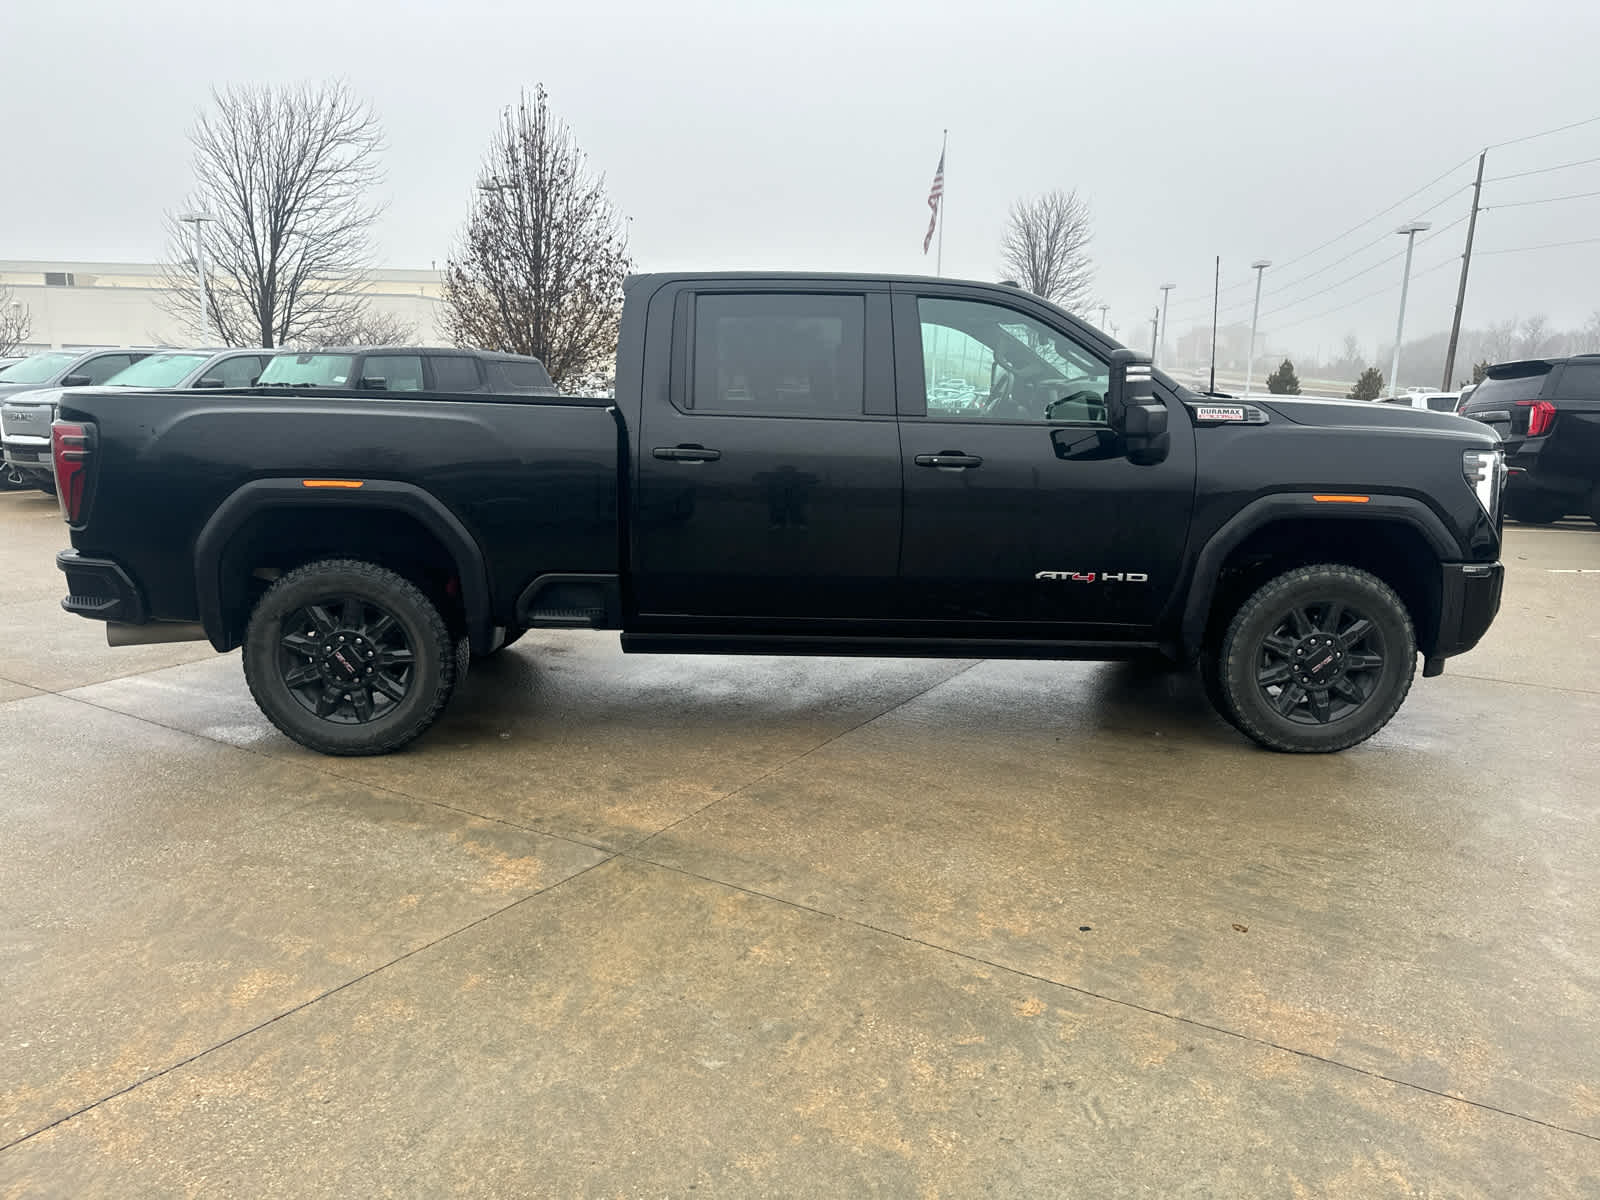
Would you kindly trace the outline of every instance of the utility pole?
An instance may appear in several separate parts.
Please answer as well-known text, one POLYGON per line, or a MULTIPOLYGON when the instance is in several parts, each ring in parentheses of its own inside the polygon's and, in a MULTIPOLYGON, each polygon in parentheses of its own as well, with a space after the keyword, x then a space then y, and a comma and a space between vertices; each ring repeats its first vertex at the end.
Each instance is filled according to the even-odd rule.
POLYGON ((1215 371, 1216 367, 1216 348, 1218 328, 1217 324, 1218 318, 1220 290, 1220 254, 1216 258, 1214 286, 1213 324, 1211 342, 1210 378, 1208 392, 1214 394, 1216 389, 1215 371))
POLYGON ((204 243, 202 229, 203 224, 216 219, 206 212, 198 211, 179 216, 180 222, 192 225, 194 237, 194 256, 197 275, 200 322, 200 342, 204 344, 210 333, 210 307, 208 283, 204 259, 204 243))
POLYGON ((1161 321, 1158 342, 1160 349, 1164 354, 1166 344, 1167 310, 1171 291, 1176 285, 1172 283, 1162 284, 1160 289, 1163 293, 1161 308, 1161 321))
POLYGON ((1397 324, 1389 384, 1390 396, 1400 396, 1398 381, 1401 342, 1415 235, 1430 228, 1432 223, 1423 221, 1413 221, 1397 229, 1397 233, 1408 238, 1397 324))
POLYGON ((1475 230, 1476 218, 1478 213, 1486 154, 1486 149, 1479 157, 1471 211, 1466 236, 1458 289, 1458 293, 1445 361, 1441 391, 1450 391, 1454 368, 1475 230))
POLYGON ((1246 368, 1244 395, 1248 397, 1251 393, 1254 354, 1261 289, 1264 270, 1271 265, 1270 260, 1261 259, 1250 264, 1257 272, 1257 279, 1246 368))

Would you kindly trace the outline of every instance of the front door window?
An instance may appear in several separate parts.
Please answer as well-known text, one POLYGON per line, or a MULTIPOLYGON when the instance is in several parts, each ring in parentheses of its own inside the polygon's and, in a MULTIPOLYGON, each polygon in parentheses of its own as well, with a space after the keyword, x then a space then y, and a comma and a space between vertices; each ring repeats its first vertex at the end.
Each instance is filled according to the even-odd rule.
POLYGON ((927 298, 918 300, 928 417, 1106 426, 1105 396, 1109 385, 1109 364, 1057 331, 1013 309, 981 302, 927 298))

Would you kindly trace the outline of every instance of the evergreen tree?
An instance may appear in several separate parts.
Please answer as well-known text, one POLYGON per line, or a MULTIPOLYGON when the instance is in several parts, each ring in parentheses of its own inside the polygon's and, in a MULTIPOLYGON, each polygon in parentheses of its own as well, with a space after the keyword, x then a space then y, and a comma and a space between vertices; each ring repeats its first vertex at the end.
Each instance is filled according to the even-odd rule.
POLYGON ((1471 384, 1476 385, 1482 383, 1487 377, 1487 371, 1491 363, 1487 360, 1483 360, 1473 365, 1471 384))
POLYGON ((1369 367, 1364 370, 1348 395, 1349 399, 1368 401, 1376 400, 1381 394, 1383 386, 1383 376, 1376 367, 1369 367))
POLYGON ((1292 361, 1285 359, 1279 367, 1267 377, 1266 382, 1270 393, 1276 395, 1298 395, 1302 392, 1292 361))

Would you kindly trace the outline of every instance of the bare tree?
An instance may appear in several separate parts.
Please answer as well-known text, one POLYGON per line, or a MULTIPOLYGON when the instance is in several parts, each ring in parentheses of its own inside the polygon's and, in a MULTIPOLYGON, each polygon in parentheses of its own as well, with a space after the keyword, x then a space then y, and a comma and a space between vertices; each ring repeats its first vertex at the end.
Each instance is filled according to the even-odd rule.
POLYGON ((595 383, 609 374, 617 342, 623 280, 631 266, 622 219, 606 194, 603 176, 592 175, 569 127, 550 114, 543 85, 502 115, 477 179, 478 189, 466 227, 448 261, 443 287, 446 328, 456 344, 532 355, 540 359, 557 385, 568 389, 595 383))
MULTIPOLYGON (((205 341, 219 336, 226 344, 272 346, 322 341, 325 332, 358 320, 368 304, 362 288, 370 263, 370 230, 381 209, 367 197, 381 178, 382 133, 372 110, 340 81, 314 86, 247 85, 212 91, 213 111, 202 113, 190 134, 196 183, 183 212, 198 210, 213 218, 201 224, 211 303, 205 341)), ((193 230, 174 212, 167 215, 170 249, 165 269, 174 317, 198 319, 193 230)))
POLYGON ((1574 333, 1574 340, 1577 352, 1582 353, 1600 352, 1600 309, 1592 312, 1582 329, 1574 333))
POLYGON ((1490 325, 1482 334, 1483 355, 1491 364, 1513 360, 1517 354, 1518 340, 1518 330, 1521 323, 1519 318, 1513 317, 1490 325))
POLYGON ((320 332, 317 345, 324 347, 398 346, 414 344, 418 331, 414 324, 392 314, 378 311, 369 307, 348 320, 327 325, 320 332))
POLYGON ((1088 205, 1075 192, 1056 189, 1032 199, 1019 199, 1012 204, 1001 246, 1003 272, 1013 278, 1026 290, 1076 313, 1084 309, 1093 282, 1094 267, 1086 251, 1091 239, 1088 205))
POLYGON ((1522 357, 1535 359, 1549 350, 1554 339, 1545 314, 1535 314, 1523 322, 1517 350, 1522 357))
POLYGON ((9 287, 0 287, 0 357, 9 355, 26 342, 31 332, 31 314, 28 308, 14 298, 14 294, 9 287))

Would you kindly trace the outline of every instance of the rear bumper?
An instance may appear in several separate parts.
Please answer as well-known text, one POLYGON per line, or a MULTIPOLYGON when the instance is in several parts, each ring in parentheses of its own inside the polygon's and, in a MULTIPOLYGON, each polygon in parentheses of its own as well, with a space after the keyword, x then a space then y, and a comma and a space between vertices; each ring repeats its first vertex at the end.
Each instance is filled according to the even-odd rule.
POLYGON ((1503 566, 1496 562, 1471 564, 1448 563, 1441 566, 1441 599, 1439 629, 1433 650, 1427 657, 1424 670, 1425 675, 1437 675, 1443 670, 1443 659, 1470 651, 1480 641, 1498 613, 1503 589, 1503 566))
POLYGON ((1570 455, 1549 454, 1551 443, 1549 437, 1527 439, 1507 450, 1506 463, 1509 473, 1506 486, 1506 495, 1513 497, 1567 498, 1573 511, 1583 511, 1600 475, 1600 469, 1592 465, 1588 467, 1570 461, 1570 455))
POLYGON ((140 590, 126 571, 113 560, 83 557, 76 550, 63 550, 56 557, 57 566, 66 574, 68 593, 60 602, 64 610, 87 618, 129 624, 142 624, 148 619, 148 612, 140 590))

